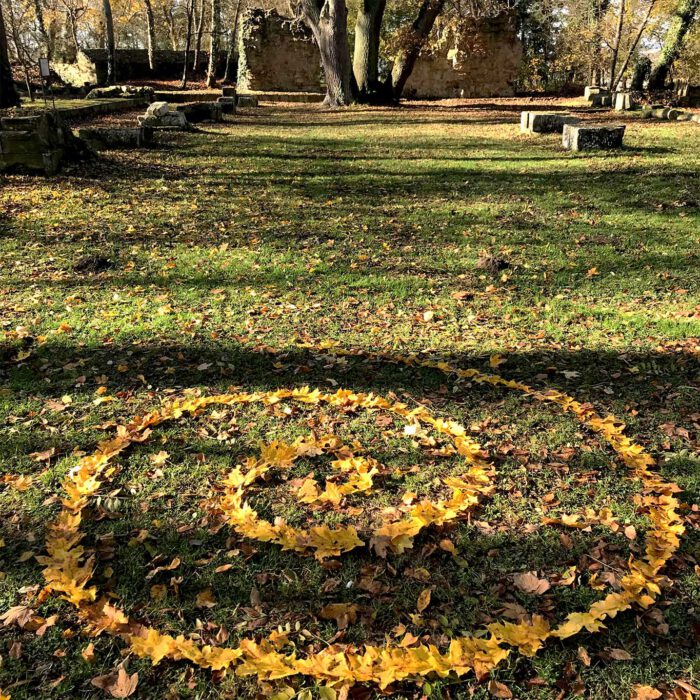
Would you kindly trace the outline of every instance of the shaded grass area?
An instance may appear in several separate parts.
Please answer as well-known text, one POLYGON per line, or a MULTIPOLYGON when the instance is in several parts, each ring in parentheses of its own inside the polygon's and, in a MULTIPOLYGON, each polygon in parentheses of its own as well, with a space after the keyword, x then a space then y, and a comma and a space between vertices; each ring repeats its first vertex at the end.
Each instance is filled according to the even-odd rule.
MULTIPOLYGON (((234 641, 289 623, 299 646, 334 638, 355 644, 395 636, 396 625, 437 644, 499 618, 514 605, 558 619, 602 595, 588 586, 598 558, 611 568, 641 546, 645 524, 630 501, 633 490, 609 452, 570 418, 506 392, 454 381, 437 372, 332 356, 293 347, 296 340, 332 338, 347 346, 392 352, 430 351, 462 366, 488 368, 490 355, 501 352, 508 360, 498 371, 536 385, 561 388, 625 420, 629 432, 658 458, 663 473, 684 488, 688 534, 668 573, 672 584, 652 611, 632 611, 611 622, 608 631, 550 644, 532 660, 515 654, 493 676, 522 698, 572 697, 581 681, 589 698, 628 698, 633 683, 697 682, 700 584, 693 567, 700 553, 694 504, 700 498, 698 343, 699 332, 700 144, 696 125, 629 120, 625 151, 571 155, 560 150, 557 138, 519 136, 512 108, 503 104, 471 108, 360 109, 331 114, 310 106, 264 108, 194 134, 170 136, 153 151, 111 154, 52 179, 0 178, 1 329, 2 474, 33 474, 36 482, 26 491, 2 490, 0 610, 31 600, 42 580, 37 562, 46 522, 56 511, 55 493, 67 469, 118 423, 185 389, 218 392, 306 385, 388 393, 462 422, 489 453, 498 468, 497 492, 468 522, 419 536, 413 550, 385 561, 362 549, 340 558, 337 569, 220 530, 203 502, 215 495, 221 474, 264 442, 328 426, 355 438, 392 471, 373 495, 351 501, 360 524, 399 502, 404 490, 438 494, 427 476, 452 473, 450 462, 415 449, 371 416, 224 414, 162 427, 148 444, 120 459, 114 490, 87 527, 91 541, 100 536, 98 585, 119 594, 128 610, 168 631, 197 631, 205 641, 234 641), (581 533, 540 526, 543 515, 586 507, 610 507, 618 520, 639 530, 638 542, 600 527, 581 533), (534 597, 513 589, 512 574, 530 570, 553 579, 576 565, 577 581, 534 597), (343 601, 361 606, 359 620, 344 631, 318 614, 325 604, 343 601), (416 620, 416 599, 424 587, 433 586, 432 605, 416 620), (217 605, 197 608, 197 594, 210 586, 217 605), (177 571, 144 576, 176 557, 183 561, 177 571), (611 662, 605 648, 625 648, 633 660, 611 662), (170 453, 158 474, 149 455, 170 453), (499 270, 478 263, 487 255, 504 261, 499 270), (165 585, 165 598, 153 599, 150 585, 165 585), (106 258, 97 270, 84 260, 93 254, 106 258), (439 547, 446 537, 456 545, 455 557, 439 547), (579 645, 589 651, 591 666, 582 663, 579 645), (48 462, 29 455, 54 450, 48 462)), ((90 679, 119 663, 121 643, 99 637, 92 665, 80 655, 86 643, 68 606, 52 599, 38 610, 60 620, 41 637, 11 628, 0 630, 0 688, 12 687, 12 697, 91 697, 90 679)), ((140 672, 139 697, 255 697, 251 681, 194 672, 179 664, 150 665, 132 658, 128 670, 140 672)), ((347 522, 333 511, 305 516, 282 480, 254 496, 265 516, 347 522)), ((468 678, 395 688, 397 697, 489 697, 487 687, 468 678)))

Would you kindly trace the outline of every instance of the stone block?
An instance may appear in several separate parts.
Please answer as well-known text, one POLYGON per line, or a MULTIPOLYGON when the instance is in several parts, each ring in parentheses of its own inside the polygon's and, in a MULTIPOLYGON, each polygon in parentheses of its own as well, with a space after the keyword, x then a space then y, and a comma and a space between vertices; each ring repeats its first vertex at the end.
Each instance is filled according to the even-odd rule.
POLYGON ((633 100, 631 94, 626 92, 619 92, 615 93, 614 106, 615 111, 628 111, 633 109, 635 105, 633 100))
POLYGON ((604 94, 600 94, 592 95, 590 99, 591 106, 600 107, 611 107, 613 104, 613 100, 612 95, 608 93, 604 94))
POLYGON ((224 97, 235 98, 237 94, 237 90, 235 86, 223 86, 222 89, 222 96, 224 97))
POLYGON ((170 108, 168 103, 163 101, 157 101, 150 104, 146 110, 146 116, 153 117, 162 117, 170 112, 170 108))
POLYGON ((643 106, 640 113, 642 118, 647 119, 652 117, 652 113, 653 111, 651 107, 647 105, 643 106))
POLYGON ((141 126, 139 127, 96 127, 82 128, 78 130, 78 136, 89 144, 94 150, 113 149, 125 149, 146 147, 152 140, 153 128, 141 126))
POLYGON ((190 125, 184 113, 175 111, 161 115, 160 117, 147 115, 138 117, 138 122, 139 126, 150 127, 156 129, 162 128, 188 130, 190 125))
POLYGON ((691 118, 691 119, 693 122, 700 123, 700 114, 693 114, 691 118))
POLYGON ((193 123, 208 121, 221 122, 223 113, 221 104, 218 102, 194 102, 176 106, 176 111, 180 112, 186 116, 188 122, 193 123))
POLYGON ((586 86, 584 90, 584 99, 591 101, 594 96, 605 95, 610 95, 609 91, 605 88, 598 86, 586 86))
POLYGON ((237 95, 237 106, 241 108, 253 108, 258 107, 258 98, 254 95, 247 94, 237 95))
POLYGON ((681 111, 677 117, 676 118, 677 121, 692 121, 693 116, 692 113, 681 111))
POLYGON ((625 130, 625 125, 566 124, 563 129, 562 144, 565 149, 575 151, 599 149, 608 150, 622 147, 625 130))
POLYGON ((652 109, 652 117, 659 119, 664 119, 668 118, 668 113, 670 112, 670 108, 655 106, 652 109))
POLYGON ((222 112, 225 114, 234 114, 236 110, 236 97, 220 97, 216 100, 221 106, 222 112))
POLYGON ((570 114, 551 112, 521 112, 521 131, 529 133, 562 133, 565 124, 573 123, 577 123, 578 120, 570 114))

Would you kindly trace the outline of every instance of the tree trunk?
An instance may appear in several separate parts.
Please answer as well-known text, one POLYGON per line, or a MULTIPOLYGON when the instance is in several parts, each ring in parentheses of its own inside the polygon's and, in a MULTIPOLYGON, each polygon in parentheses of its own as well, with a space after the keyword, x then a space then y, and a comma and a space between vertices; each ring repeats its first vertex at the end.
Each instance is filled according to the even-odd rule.
POLYGON ((618 58, 621 41, 624 22, 625 9, 626 5, 626 0, 620 0, 620 6, 618 19, 616 33, 612 49, 612 55, 611 60, 609 86, 610 90, 614 90, 615 84, 614 86, 618 58))
POLYGON ((230 33, 230 38, 226 60, 225 72, 223 78, 223 82, 228 82, 229 80, 230 64, 236 47, 238 26, 240 11, 242 0, 237 0, 234 16, 233 27, 230 33))
POLYGON ((153 72, 155 68, 155 51, 156 39, 154 15, 151 0, 143 0, 145 9, 147 25, 147 44, 149 68, 153 72))
POLYGON ((163 12, 166 23, 168 27, 168 31, 172 50, 177 52, 178 48, 178 42, 174 16, 172 9, 173 8, 169 9, 163 6, 163 12))
POLYGON ((192 69, 195 74, 198 69, 199 65, 203 33, 205 10, 205 0, 200 0, 198 4, 196 0, 194 0, 194 16, 195 38, 194 55, 192 65, 192 69))
POLYGON ((25 83, 30 101, 34 103, 34 97, 32 87, 29 67, 33 62, 32 57, 27 50, 22 41, 14 12, 10 5, 8 18, 10 29, 10 35, 12 39, 12 43, 14 50, 16 62, 21 65, 24 73, 25 83))
POLYGON ((671 21, 659 58, 653 68, 649 82, 649 90, 659 90, 664 88, 670 70, 674 62, 680 53, 686 36, 694 23, 700 4, 700 0, 680 0, 680 3, 671 21))
POLYGON ((19 105, 20 101, 12 76, 8 51, 7 36, 4 24, 2 10, 2 6, 0 3, 0 108, 13 107, 19 105))
POLYGON ((405 45, 395 60, 390 79, 393 98, 397 100, 400 98, 420 52, 433 28, 435 21, 445 5, 445 0, 423 0, 417 17, 413 23, 405 45))
POLYGON ((310 27, 319 47, 326 84, 326 97, 323 103, 332 107, 347 106, 354 101, 351 84, 352 69, 347 34, 347 8, 345 0, 302 0, 301 5, 304 19, 310 27))
POLYGON ((216 71, 219 57, 221 32, 221 0, 211 0, 211 33, 209 49, 209 60, 206 83, 207 87, 215 87, 216 83, 216 71))
POLYGON ((105 25, 105 47, 107 51, 107 85, 113 85, 116 79, 116 57, 114 27, 111 4, 110 0, 102 0, 103 14, 105 25))
POLYGON ((33 4, 38 28, 45 53, 45 56, 50 59, 52 57, 53 49, 52 44, 46 26, 44 16, 43 8, 40 0, 34 0, 33 4))
POLYGON ((387 0, 360 0, 355 27, 355 36, 353 66, 354 75, 359 93, 363 98, 379 90, 378 65, 381 27, 387 0))
POLYGON ((643 21, 640 25, 618 74, 615 78, 610 89, 616 90, 624 75, 629 65, 630 61, 645 30, 656 2, 656 0, 651 0, 643 21))
POLYGON ((189 75, 189 52, 191 47, 193 16, 193 0, 187 0, 186 5, 186 16, 187 18, 186 31, 185 54, 184 59, 183 74, 180 86, 182 89, 186 88, 189 75))

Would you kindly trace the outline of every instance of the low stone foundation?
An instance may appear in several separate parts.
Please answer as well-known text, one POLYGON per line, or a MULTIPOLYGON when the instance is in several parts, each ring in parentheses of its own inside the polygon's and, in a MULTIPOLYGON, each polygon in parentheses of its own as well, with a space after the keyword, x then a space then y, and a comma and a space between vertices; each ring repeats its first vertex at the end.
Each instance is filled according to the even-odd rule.
POLYGON ((208 121, 221 122, 223 118, 223 109, 221 103, 215 101, 213 102, 195 102, 187 104, 177 105, 175 111, 184 114, 188 122, 192 123, 196 123, 208 121))
POLYGON ((90 155, 90 150, 80 139, 76 138, 65 124, 51 112, 39 115, 26 117, 7 117, 0 119, 0 171, 11 171, 15 170, 37 172, 53 175, 58 171, 65 160, 72 161, 84 159, 90 155))
POLYGON ((153 128, 140 126, 142 127, 86 127, 78 130, 78 137, 85 141, 89 146, 95 150, 121 149, 142 148, 148 146, 152 142, 153 128))

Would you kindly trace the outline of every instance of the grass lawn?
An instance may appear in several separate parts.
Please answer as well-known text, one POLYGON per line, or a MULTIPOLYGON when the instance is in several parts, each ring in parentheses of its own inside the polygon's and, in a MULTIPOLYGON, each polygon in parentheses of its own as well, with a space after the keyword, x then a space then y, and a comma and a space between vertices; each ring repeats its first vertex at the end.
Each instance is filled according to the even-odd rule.
MULTIPOLYGON (((431 643, 444 650, 452 638, 538 613, 554 624, 614 590, 628 556, 642 553, 648 520, 633 501, 638 489, 609 447, 570 415, 516 393, 381 359, 343 357, 300 345, 334 339, 343 347, 393 355, 419 352, 545 388, 560 389, 626 422, 626 433, 655 456, 661 475, 680 486, 685 534, 655 605, 622 612, 602 631, 549 642, 531 659, 515 651, 486 679, 433 676, 389 686, 396 698, 630 698, 634 685, 649 685, 682 700, 684 683, 700 687, 700 373, 700 125, 628 118, 625 150, 568 154, 556 136, 535 138, 518 133, 519 110, 537 108, 525 100, 328 111, 316 105, 260 107, 188 134, 168 134, 154 150, 104 153, 96 162, 72 166, 56 178, 0 176, 0 615, 22 604, 49 622, 0 625, 0 688, 16 699, 110 697, 90 682, 127 660, 128 675, 138 673, 138 698, 320 697, 314 679, 299 677, 274 682, 193 668, 188 662, 151 662, 129 654, 124 642, 106 634, 90 638, 69 603, 54 596, 36 600, 44 582, 40 563, 47 525, 60 511, 61 481, 78 460, 130 419, 175 396, 299 387, 374 392, 462 424, 495 466, 494 491, 468 518, 420 532, 410 549, 383 557, 366 547, 322 561, 236 534, 214 509, 225 473, 272 441, 333 434, 352 452, 382 464, 370 494, 351 493, 339 507, 305 506, 295 493, 310 471, 320 484, 333 473, 330 455, 306 456, 249 489, 249 502, 267 520, 283 517, 294 527, 355 525, 362 534, 400 513, 413 500, 445 498, 444 477, 460 474, 460 463, 438 435, 404 433, 405 421, 381 411, 349 411, 328 405, 220 406, 155 428, 148 440, 117 455, 114 474, 83 515, 84 547, 95 552, 94 584, 130 615, 161 630, 228 647, 284 629, 300 655, 336 644, 431 643), (583 530, 545 524, 542 519, 583 512, 610 508, 616 528, 595 521, 583 530), (528 592, 514 583, 527 571, 550 584, 545 591, 528 592), (323 608, 336 602, 356 606, 350 620, 331 618, 323 608)), ((376 685, 357 685, 350 698, 378 697, 376 685)))

